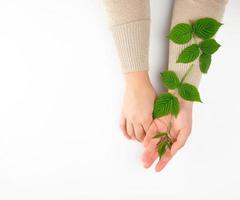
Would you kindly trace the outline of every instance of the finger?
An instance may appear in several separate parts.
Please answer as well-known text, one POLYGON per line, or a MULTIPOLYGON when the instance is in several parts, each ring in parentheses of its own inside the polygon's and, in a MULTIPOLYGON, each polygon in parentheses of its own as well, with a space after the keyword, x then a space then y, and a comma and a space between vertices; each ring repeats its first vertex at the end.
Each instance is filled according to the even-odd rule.
POLYGON ((157 127, 154 121, 153 121, 148 130, 144 139, 144 145, 145 147, 148 146, 148 145, 150 142, 152 138, 156 133, 157 131, 157 127))
POLYGON ((157 127, 157 132, 154 133, 150 139, 151 140, 147 143, 149 144, 145 146, 146 148, 146 150, 150 151, 154 151, 152 150, 156 149, 157 144, 159 143, 160 139, 152 138, 154 136, 158 133, 161 132, 166 132, 166 123, 163 121, 158 119, 155 123, 157 127))
POLYGON ((138 141, 142 142, 145 136, 145 133, 143 127, 142 128, 141 124, 137 124, 135 125, 134 126, 134 130, 135 136, 138 141))
POLYGON ((122 114, 120 121, 120 129, 121 129, 123 134, 126 138, 131 139, 131 137, 127 134, 126 125, 126 120, 122 114))
POLYGON ((150 151, 149 152, 153 151, 157 149, 157 146, 160 140, 159 138, 154 139, 156 138, 153 139, 149 142, 148 146, 145 147, 146 151, 150 151))
POLYGON ((133 126, 132 123, 131 124, 128 120, 127 123, 127 133, 130 137, 131 139, 135 140, 136 138, 134 132, 133 126))
POLYGON ((173 144, 171 148, 171 154, 172 156, 176 154, 177 151, 183 147, 186 142, 186 141, 188 137, 187 133, 186 135, 185 132, 181 131, 180 132, 178 135, 176 140, 173 144))
POLYGON ((156 171, 159 172, 166 166, 171 159, 172 157, 171 152, 172 151, 168 150, 166 152, 161 159, 160 159, 155 168, 156 171))
POLYGON ((152 165, 158 157, 158 152, 156 151, 151 152, 151 155, 148 157, 146 159, 144 163, 144 167, 147 168, 151 167, 152 165))
POLYGON ((169 121, 168 123, 168 118, 167 117, 165 118, 160 118, 155 120, 156 126, 157 124, 158 129, 160 129, 159 132, 161 129, 161 132, 163 128, 164 130, 167 129, 168 125, 169 121))
POLYGON ((145 132, 147 132, 153 120, 152 116, 151 118, 150 116, 149 119, 148 119, 143 123, 142 124, 143 127, 145 132))
POLYGON ((144 150, 142 157, 142 161, 144 162, 150 158, 154 152, 154 151, 151 152, 144 150))

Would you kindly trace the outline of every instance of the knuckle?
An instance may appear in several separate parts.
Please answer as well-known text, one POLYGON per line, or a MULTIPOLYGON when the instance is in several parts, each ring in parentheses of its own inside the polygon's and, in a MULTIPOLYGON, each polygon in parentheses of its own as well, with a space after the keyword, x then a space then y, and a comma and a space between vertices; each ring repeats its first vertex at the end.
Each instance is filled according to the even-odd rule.
POLYGON ((130 136, 134 136, 134 134, 133 130, 128 128, 127 130, 127 134, 130 136))
POLYGON ((142 134, 136 134, 136 138, 140 141, 143 141, 144 137, 144 134, 140 133, 142 134))
POLYGON ((138 116, 136 115, 134 115, 130 117, 130 120, 134 123, 138 123, 140 121, 138 116))

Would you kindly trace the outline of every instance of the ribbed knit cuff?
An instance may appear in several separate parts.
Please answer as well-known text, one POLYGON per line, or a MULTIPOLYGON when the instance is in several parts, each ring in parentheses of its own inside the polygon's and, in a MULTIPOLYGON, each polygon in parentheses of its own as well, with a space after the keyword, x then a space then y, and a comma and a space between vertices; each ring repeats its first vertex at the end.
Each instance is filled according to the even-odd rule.
POLYGON ((147 20, 142 20, 124 24, 115 26, 112 27, 113 37, 116 44, 118 54, 120 59, 122 70, 124 73, 149 70, 148 69, 149 55, 148 50, 149 52, 149 40, 150 20, 146 19, 147 20))

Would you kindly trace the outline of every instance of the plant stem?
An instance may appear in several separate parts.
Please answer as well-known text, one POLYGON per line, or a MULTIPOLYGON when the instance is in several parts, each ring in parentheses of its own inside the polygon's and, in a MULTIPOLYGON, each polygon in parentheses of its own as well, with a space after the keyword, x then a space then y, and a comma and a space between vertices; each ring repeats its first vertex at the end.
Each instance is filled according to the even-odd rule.
POLYGON ((187 76, 188 76, 192 69, 193 69, 194 65, 193 64, 191 65, 190 66, 183 76, 180 82, 181 85, 185 80, 187 76))
MULTIPOLYGON (((174 140, 171 135, 170 133, 171 133, 172 124, 173 122, 172 123, 173 117, 173 116, 171 113, 169 123, 167 129, 167 135, 160 140, 158 144, 159 145, 164 141, 168 141, 169 145, 168 147, 170 150, 172 143, 173 145, 174 140)), ((182 82, 184 82, 186 78, 189 74, 193 68, 194 66, 192 63, 185 73, 180 81, 180 85, 184 83, 182 82)), ((172 93, 172 95, 176 96, 176 92, 178 91, 174 90, 172 93)))
MULTIPOLYGON (((170 134, 172 126, 172 121, 173 115, 170 115, 170 119, 167 129, 167 136, 168 138, 171 142, 172 144, 173 140, 171 134, 170 134)), ((182 84, 185 80, 187 76, 188 76, 192 69, 193 69, 194 65, 192 64, 185 73, 180 81, 180 84, 182 84)), ((175 96, 176 94, 176 90, 171 94, 175 96)))
MULTIPOLYGON (((171 115, 170 113, 170 118, 169 123, 167 127, 167 132, 166 130, 167 134, 166 137, 168 138, 166 138, 170 143, 169 148, 171 148, 171 146, 173 143, 174 142, 171 136, 171 134, 170 134, 173 122, 172 123, 173 117, 172 113, 171 115)), ((184 74, 180 81, 180 87, 184 82, 185 80, 192 70, 194 66, 194 64, 191 64, 187 70, 184 74)), ((196 45, 197 44, 198 44, 194 34, 193 35, 193 39, 196 45)), ((176 92, 178 91, 174 90, 172 93, 173 96, 176 96, 176 92)), ((194 25, 193 24, 193 21, 190 20, 190 24, 194 25)), ((160 140, 160 142, 159 145, 161 142, 160 140)))
POLYGON ((172 123, 172 115, 170 115, 170 120, 167 128, 167 132, 166 130, 168 138, 172 139, 171 138, 170 131, 171 131, 172 123))

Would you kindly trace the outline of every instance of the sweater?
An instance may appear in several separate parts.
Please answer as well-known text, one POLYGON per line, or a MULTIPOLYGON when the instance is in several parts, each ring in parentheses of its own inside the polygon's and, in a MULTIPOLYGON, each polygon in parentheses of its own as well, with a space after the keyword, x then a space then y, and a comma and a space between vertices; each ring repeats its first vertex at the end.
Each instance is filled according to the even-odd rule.
MULTIPOLYGON (((123 73, 127 73, 139 71, 145 71, 149 69, 149 46, 150 24, 150 4, 149 0, 103 0, 105 9, 108 17, 109 24, 116 46, 123 73)), ((172 27, 179 23, 188 23, 197 19, 205 17, 210 17, 220 21, 222 20, 226 4, 227 4, 228 0, 175 0, 172 14, 171 27, 172 27)), ((194 39, 187 44, 181 46, 170 41, 169 44, 169 54, 168 69, 175 71, 179 78, 181 79, 190 65, 180 63, 176 63, 177 58, 182 50, 187 46, 194 42, 194 39)), ((198 87, 201 77, 201 72, 199 68, 199 62, 198 59, 194 62, 194 68, 186 79, 186 81, 198 87)))

